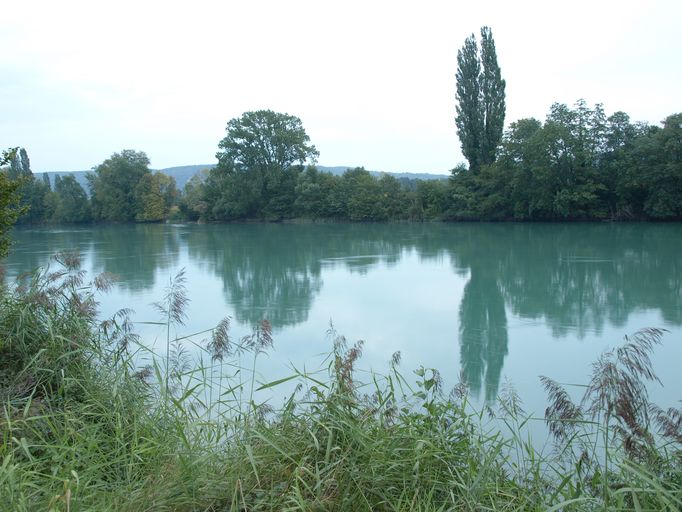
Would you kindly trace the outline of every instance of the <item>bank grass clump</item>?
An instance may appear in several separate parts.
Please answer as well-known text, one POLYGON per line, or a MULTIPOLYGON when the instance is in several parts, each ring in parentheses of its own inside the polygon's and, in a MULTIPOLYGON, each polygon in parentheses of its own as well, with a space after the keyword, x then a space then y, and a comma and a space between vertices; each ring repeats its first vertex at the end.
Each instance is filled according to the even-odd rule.
POLYGON ((264 383, 257 376, 258 359, 273 345, 273 327, 265 320, 248 333, 234 333, 229 317, 202 333, 181 334, 188 301, 182 271, 173 278, 157 307, 163 336, 157 345, 148 345, 136 335, 130 311, 124 309, 102 322, 97 315, 97 297, 112 285, 112 276, 103 275, 88 281, 75 254, 62 253, 50 268, 24 276, 0 292, 0 509, 68 511, 101 510, 245 511, 268 510, 682 510, 682 415, 679 409, 664 410, 649 404, 646 383, 657 383, 649 355, 665 333, 655 329, 641 331, 594 363, 592 377, 576 401, 573 391, 547 377, 542 379, 550 402, 545 416, 555 447, 540 452, 526 434, 527 423, 538 420, 525 412, 519 397, 508 386, 497 401, 477 412, 469 401, 465 382, 448 392, 438 371, 420 367, 407 377, 397 352, 383 374, 358 370, 363 343, 350 344, 330 326, 328 337, 332 349, 321 369, 312 372, 291 368, 286 375, 264 383), (274 396, 284 396, 281 407, 273 408, 274 396))

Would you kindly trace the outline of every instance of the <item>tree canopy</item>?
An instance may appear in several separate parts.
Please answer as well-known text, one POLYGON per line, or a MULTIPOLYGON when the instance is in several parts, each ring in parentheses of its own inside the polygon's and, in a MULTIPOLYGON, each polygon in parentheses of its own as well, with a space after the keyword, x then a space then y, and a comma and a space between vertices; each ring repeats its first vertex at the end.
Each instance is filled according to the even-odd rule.
POLYGON ((216 154, 220 167, 227 169, 245 170, 268 169, 285 170, 295 164, 303 165, 308 160, 314 161, 319 154, 314 145, 310 145, 308 137, 299 118, 285 113, 279 113, 268 110, 245 112, 241 117, 232 119, 226 125, 227 136, 219 142, 220 151, 216 154))
POLYGON ((299 118, 288 114, 278 113, 268 110, 245 112, 241 117, 229 121, 226 128, 227 134, 218 144, 220 150, 216 155, 219 165, 212 170, 205 184, 206 202, 212 205, 208 217, 213 220, 227 220, 239 218, 261 218, 273 220, 281 219, 292 215, 291 207, 295 201, 295 192, 298 176, 304 163, 309 160, 314 162, 319 153, 310 140, 299 118))
POLYGON ((54 222, 73 223, 79 223, 88 222, 91 218, 90 207, 87 195, 83 188, 71 174, 63 177, 57 176, 55 179, 54 190, 55 200, 53 218, 54 222))
POLYGON ((140 211, 140 207, 135 194, 136 188, 143 176, 150 174, 149 165, 150 161, 145 153, 132 150, 124 150, 120 153, 116 153, 94 169, 94 173, 88 176, 89 184, 91 190, 93 215, 96 220, 101 220, 121 222, 133 222, 140 211))

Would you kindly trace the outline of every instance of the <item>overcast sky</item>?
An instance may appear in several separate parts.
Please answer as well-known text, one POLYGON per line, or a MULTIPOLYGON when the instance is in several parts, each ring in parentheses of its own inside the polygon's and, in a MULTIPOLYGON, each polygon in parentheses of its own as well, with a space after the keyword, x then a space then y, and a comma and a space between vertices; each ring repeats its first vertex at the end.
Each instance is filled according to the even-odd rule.
POLYGON ((682 1, 502 1, 498 2, 412 1, 218 1, 148 2, 143 0, 38 2, 25 0, 3 3, 0 26, 0 147, 22 146, 27 149, 34 171, 87 170, 121 149, 145 150, 154 168, 213 162, 228 120, 249 110, 270 109, 298 116, 320 152, 319 165, 362 165, 371 170, 445 173, 463 160, 454 126, 456 55, 465 38, 485 24, 492 28, 503 77, 507 80, 507 124, 525 116, 543 119, 554 101, 572 104, 579 98, 603 103, 608 114, 621 109, 635 120, 657 123, 670 114, 682 111, 682 1))

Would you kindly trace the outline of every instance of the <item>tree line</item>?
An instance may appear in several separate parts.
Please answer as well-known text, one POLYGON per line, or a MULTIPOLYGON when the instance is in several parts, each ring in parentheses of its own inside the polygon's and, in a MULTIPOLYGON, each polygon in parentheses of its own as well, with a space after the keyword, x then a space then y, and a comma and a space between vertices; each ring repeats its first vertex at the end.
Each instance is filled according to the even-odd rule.
POLYGON ((503 220, 665 220, 682 218, 682 113, 666 117, 661 127, 632 122, 623 111, 607 117, 601 104, 590 107, 582 100, 572 106, 553 104, 544 122, 531 118, 514 121, 503 135, 494 162, 455 167, 447 180, 410 180, 385 174, 377 178, 363 168, 350 169, 340 176, 320 171, 311 163, 317 155, 297 117, 268 111, 248 112, 228 124, 227 135, 219 144, 218 165, 193 177, 180 192, 170 176, 150 170, 146 153, 128 150, 113 154, 88 175, 89 195, 72 176, 33 178, 27 153, 23 148, 11 154, 2 174, 5 182, 16 183, 20 224, 107 222, 152 222, 169 220, 218 221, 306 219, 348 221, 503 220))
POLYGON ((152 172, 149 168, 149 160, 145 153, 129 150, 116 153, 95 168, 88 176, 89 195, 72 175, 56 175, 52 178, 49 173, 43 173, 39 180, 33 174, 27 152, 23 147, 7 153, 4 168, 0 168, 0 173, 7 182, 13 184, 17 199, 14 209, 17 224, 76 223, 86 223, 102 221, 123 222, 151 222, 168 220, 174 207, 177 211, 178 192, 173 178, 159 172, 152 172))
POLYGON ((631 121, 624 111, 607 116, 601 103, 591 107, 582 99, 572 106, 556 102, 543 122, 534 118, 519 119, 504 132, 506 83, 501 74, 491 30, 483 26, 479 45, 474 34, 468 37, 457 55, 455 127, 467 165, 459 164, 444 180, 410 180, 385 174, 377 178, 360 166, 339 176, 319 171, 314 165, 319 154, 297 116, 265 110, 247 112, 227 122, 226 135, 218 144, 217 167, 196 174, 180 192, 171 177, 149 169, 149 160, 144 152, 126 150, 115 154, 93 169, 88 178, 89 194, 71 176, 34 180, 25 149, 5 154, 4 184, 14 183, 21 198, 13 211, 19 223, 154 222, 169 220, 219 221, 304 219, 346 221, 503 220, 664 220, 682 218, 682 114, 669 115, 660 127, 631 121))

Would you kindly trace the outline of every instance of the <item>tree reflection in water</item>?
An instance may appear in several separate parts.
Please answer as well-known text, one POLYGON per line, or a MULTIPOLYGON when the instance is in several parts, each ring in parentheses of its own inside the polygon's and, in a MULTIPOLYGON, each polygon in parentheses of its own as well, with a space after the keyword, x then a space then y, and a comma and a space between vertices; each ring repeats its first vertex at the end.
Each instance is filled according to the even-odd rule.
POLYGON ((682 325, 682 251, 678 250, 682 234, 681 224, 504 224, 462 223, 454 224, 247 224, 174 226, 166 225, 117 225, 51 229, 21 228, 14 231, 15 246, 6 261, 10 276, 47 264, 50 256, 63 249, 78 249, 89 259, 95 272, 105 271, 120 275, 119 287, 134 292, 151 290, 159 274, 169 273, 179 265, 180 253, 187 252, 191 262, 221 280, 225 300, 232 306, 237 321, 252 325, 267 317, 276 330, 305 322, 323 286, 324 269, 334 267, 364 276, 380 266, 397 265, 405 253, 415 253, 422 261, 449 259, 454 272, 467 279, 459 307, 459 329, 451 338, 459 340, 461 369, 472 390, 491 400, 497 393, 505 358, 509 350, 508 318, 530 319, 546 323, 554 337, 600 335, 605 325, 624 326, 633 312, 657 310, 668 325, 682 325))

